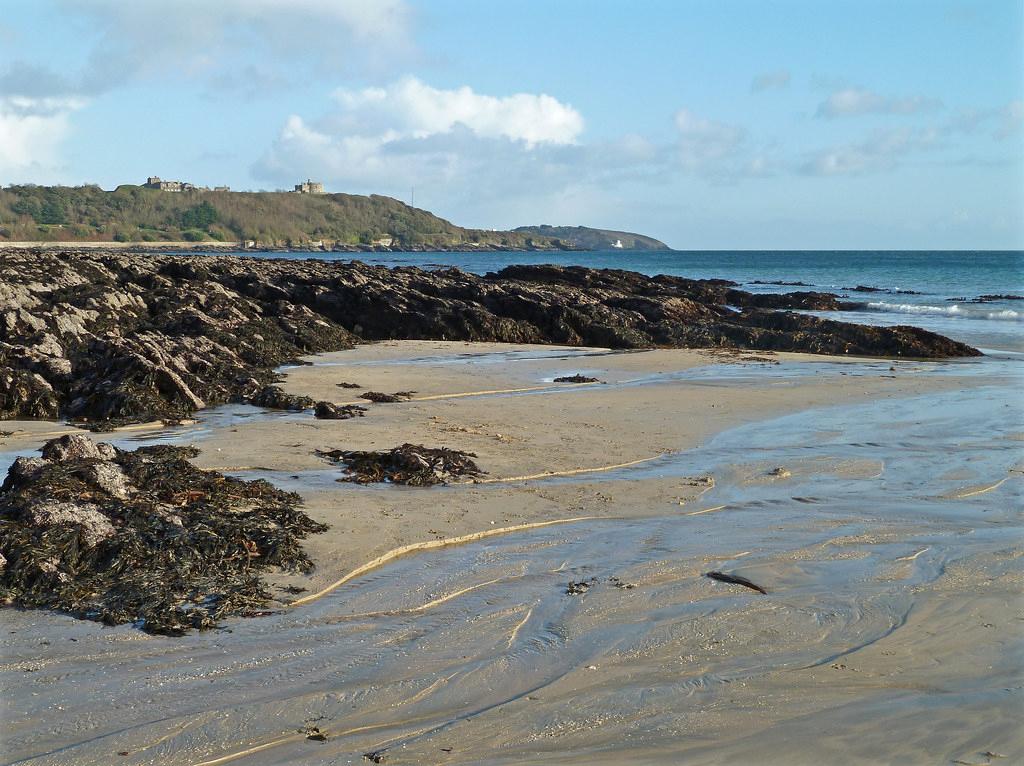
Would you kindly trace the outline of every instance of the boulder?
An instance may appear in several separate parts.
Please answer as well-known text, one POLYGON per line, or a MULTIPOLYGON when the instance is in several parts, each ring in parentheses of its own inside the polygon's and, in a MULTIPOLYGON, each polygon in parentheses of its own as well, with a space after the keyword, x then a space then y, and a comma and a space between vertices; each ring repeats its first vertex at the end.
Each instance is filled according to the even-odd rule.
POLYGON ((88 547, 93 547, 100 542, 116 534, 116 529, 107 517, 100 512, 98 506, 88 503, 64 502, 52 499, 44 499, 31 504, 24 512, 24 519, 34 527, 73 526, 79 527, 82 542, 88 547))
POLYGON ((116 457, 117 451, 112 445, 105 443, 97 443, 84 434, 72 433, 48 441, 41 449, 43 459, 50 462, 60 462, 81 459, 91 459, 110 460, 116 457))

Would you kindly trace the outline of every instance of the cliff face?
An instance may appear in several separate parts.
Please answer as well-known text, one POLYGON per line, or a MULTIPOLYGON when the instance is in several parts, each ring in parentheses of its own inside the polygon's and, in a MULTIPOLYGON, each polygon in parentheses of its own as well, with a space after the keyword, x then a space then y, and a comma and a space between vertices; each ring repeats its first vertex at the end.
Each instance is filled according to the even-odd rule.
POLYGON ((604 346, 615 348, 678 347, 734 347, 821 353, 935 358, 978 355, 972 348, 918 328, 861 326, 777 310, 791 308, 826 310, 844 307, 832 294, 755 295, 737 289, 725 280, 692 280, 622 271, 550 266, 514 266, 482 277, 453 269, 430 272, 414 268, 387 269, 354 262, 262 260, 233 257, 33 252, 6 252, 0 262, 0 418, 65 416, 104 425, 186 415, 204 406, 232 400, 256 401, 274 379, 274 368, 301 355, 347 348, 362 340, 427 339, 604 346))
POLYGON ((620 245, 623 250, 670 250, 665 243, 653 238, 630 232, 600 229, 579 226, 575 227, 542 225, 518 227, 512 231, 524 235, 554 238, 576 249, 591 250, 615 249, 620 245))

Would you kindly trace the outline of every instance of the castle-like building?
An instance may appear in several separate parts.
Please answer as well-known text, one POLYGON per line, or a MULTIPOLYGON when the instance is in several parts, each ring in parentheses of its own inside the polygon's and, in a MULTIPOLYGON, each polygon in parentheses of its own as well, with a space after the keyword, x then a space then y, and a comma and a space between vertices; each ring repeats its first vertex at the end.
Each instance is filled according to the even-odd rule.
POLYGON ((323 183, 314 181, 307 179, 307 181, 294 185, 294 192, 302 194, 325 194, 323 183))
MULTIPOLYGON (((174 180, 164 180, 156 176, 148 177, 144 186, 147 188, 170 192, 204 192, 211 191, 210 187, 199 187, 191 183, 174 180)), ((306 181, 295 185, 292 192, 303 194, 325 194, 324 183, 307 179, 306 181)), ((217 186, 211 190, 216 192, 231 190, 228 186, 217 186)))
MULTIPOLYGON (((198 187, 191 183, 173 180, 163 180, 158 176, 148 177, 144 186, 148 188, 172 192, 210 191, 209 187, 198 187)), ((227 186, 217 186, 212 189, 214 191, 228 191, 231 189, 227 186)))

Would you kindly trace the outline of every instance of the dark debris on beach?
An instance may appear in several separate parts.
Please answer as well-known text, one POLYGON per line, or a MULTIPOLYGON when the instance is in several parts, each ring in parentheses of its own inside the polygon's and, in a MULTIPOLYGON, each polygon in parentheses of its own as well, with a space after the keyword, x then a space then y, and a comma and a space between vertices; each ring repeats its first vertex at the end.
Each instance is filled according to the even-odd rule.
POLYGON ((339 405, 325 401, 318 401, 314 408, 314 416, 318 419, 326 419, 341 420, 365 416, 366 408, 359 405, 339 405))
POLYGON ((40 458, 18 458, 0 489, 0 603, 27 608, 46 608, 113 625, 131 623, 150 633, 180 635, 188 630, 214 628, 224 617, 265 615, 272 596, 261 574, 270 570, 308 573, 314 566, 300 544, 304 537, 327 529, 299 510, 300 498, 262 480, 245 481, 195 467, 189 460, 199 453, 194 447, 152 446, 127 451, 75 434, 48 441, 40 458))
POLYGON ((411 397, 411 392, 397 392, 390 394, 373 391, 369 391, 359 395, 361 398, 374 403, 394 403, 406 401, 411 397))
POLYGON ((476 454, 444 448, 433 448, 407 443, 390 450, 372 451, 318 450, 316 454, 323 458, 345 466, 347 472, 338 481, 361 483, 387 482, 412 486, 429 486, 448 483, 454 479, 462 477, 477 477, 485 474, 474 461, 476 454))

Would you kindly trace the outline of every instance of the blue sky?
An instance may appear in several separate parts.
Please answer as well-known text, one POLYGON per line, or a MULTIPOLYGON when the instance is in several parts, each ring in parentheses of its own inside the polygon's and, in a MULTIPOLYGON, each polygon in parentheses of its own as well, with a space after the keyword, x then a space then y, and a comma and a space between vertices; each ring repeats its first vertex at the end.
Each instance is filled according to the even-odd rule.
POLYGON ((0 183, 97 183, 108 189, 152 174, 237 189, 283 189, 308 176, 324 181, 330 191, 385 194, 407 200, 415 186, 416 204, 463 225, 496 228, 538 223, 589 225, 646 232, 682 249, 1024 248, 1024 46, 1024 18, 1019 0, 972 2, 781 1, 532 0, 0 0, 0 183))

